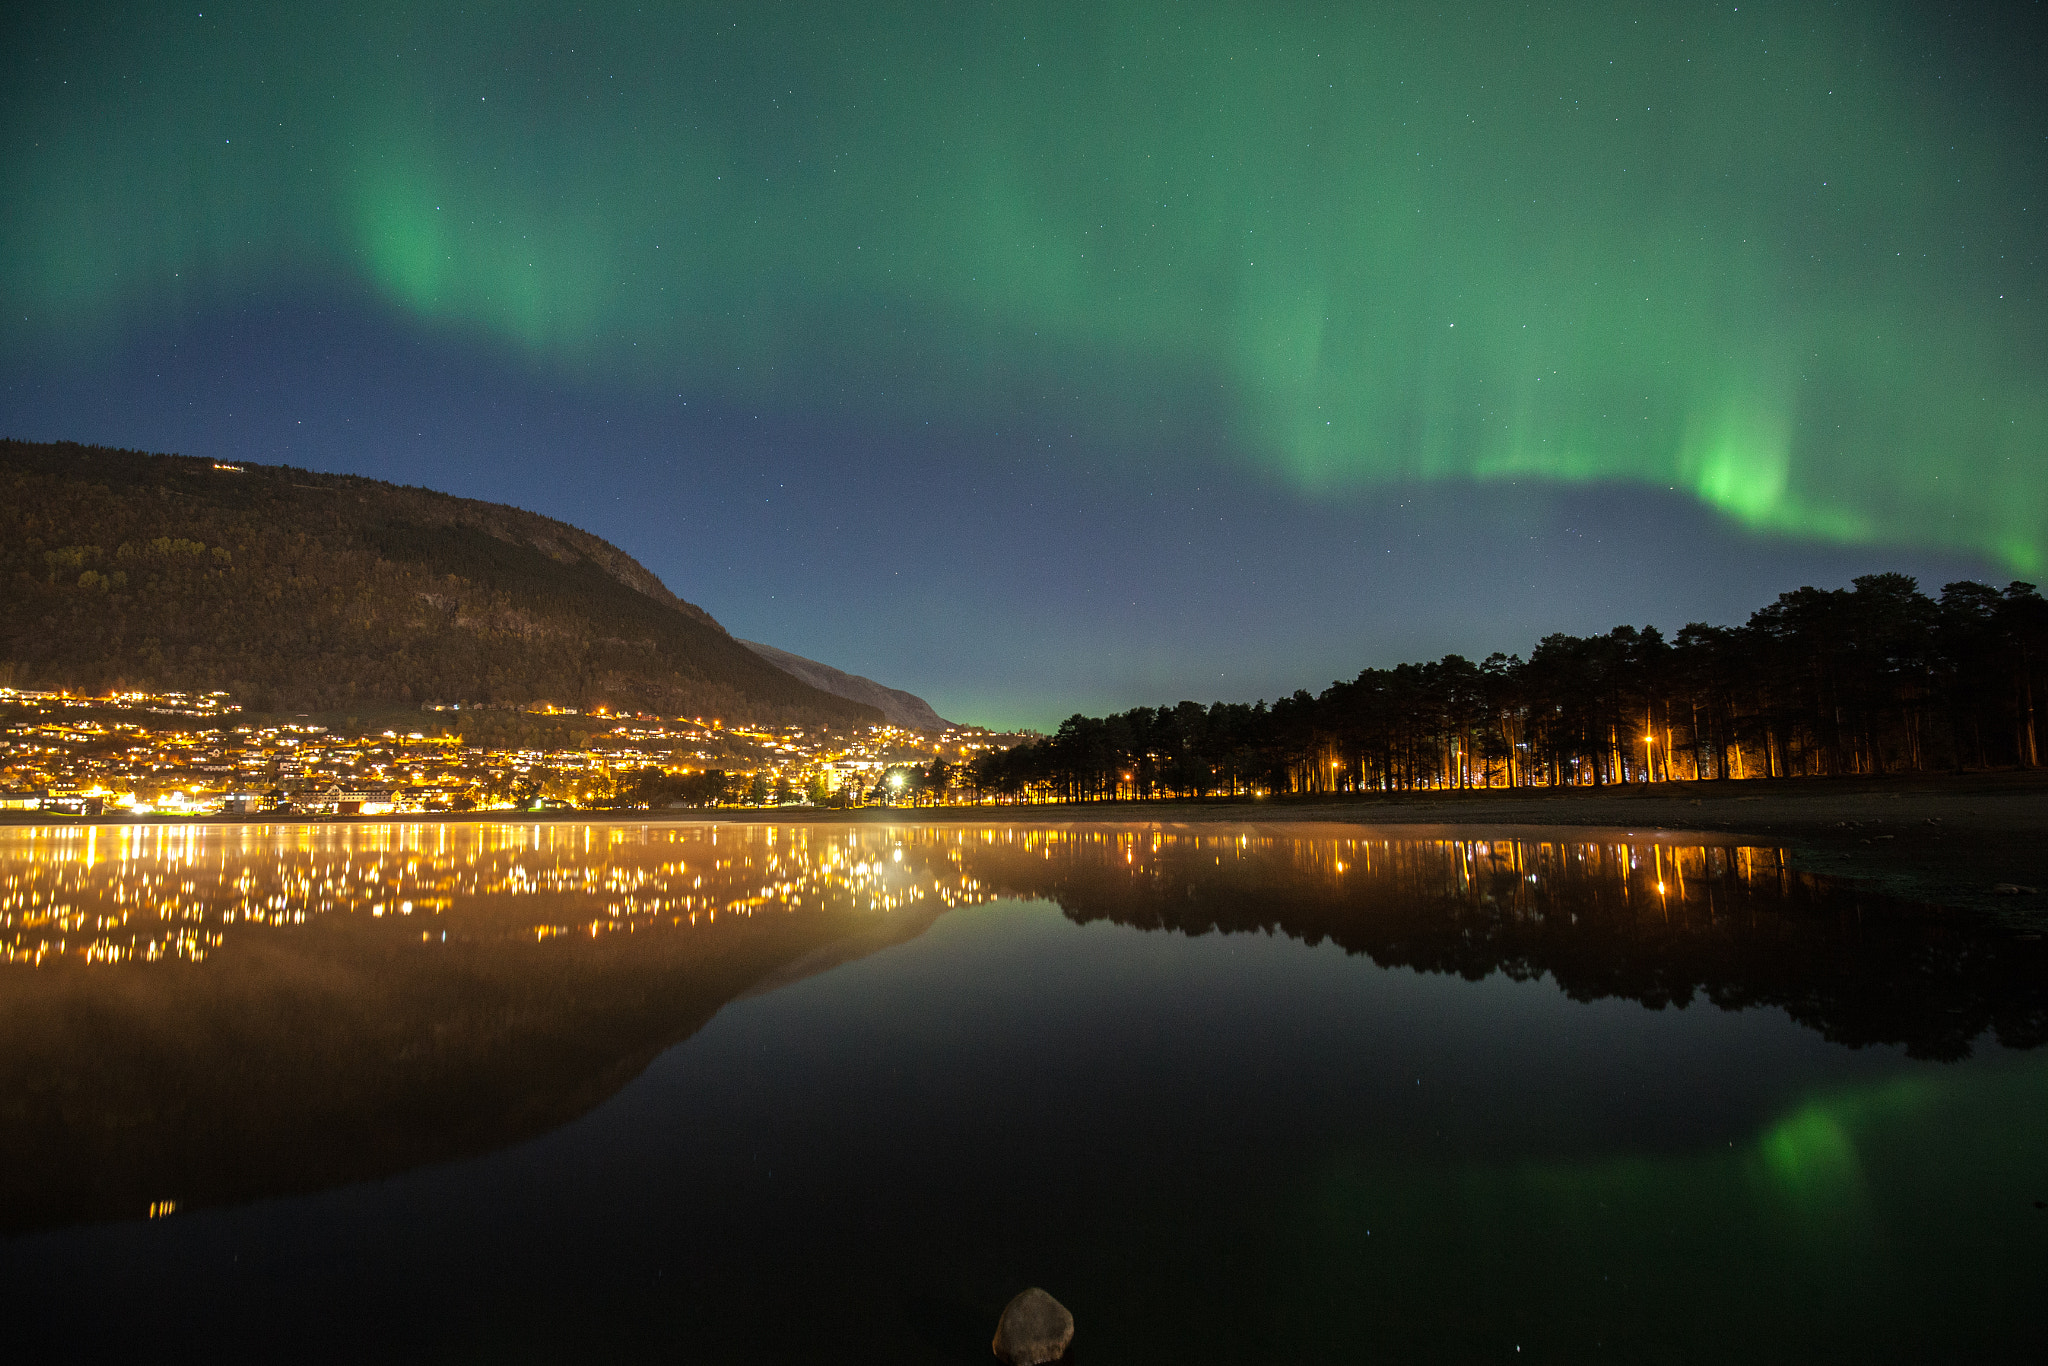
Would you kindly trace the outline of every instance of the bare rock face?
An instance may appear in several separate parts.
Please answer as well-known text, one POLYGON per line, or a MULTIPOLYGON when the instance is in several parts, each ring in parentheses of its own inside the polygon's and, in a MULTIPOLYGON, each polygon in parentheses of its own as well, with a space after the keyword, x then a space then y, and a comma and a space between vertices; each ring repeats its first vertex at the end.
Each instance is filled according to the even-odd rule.
POLYGON ((1013 1366, 1040 1366, 1061 1360, 1074 1335, 1074 1320, 1068 1310, 1044 1290, 1034 1287, 1020 1293, 1011 1300, 1001 1315, 992 1346, 996 1358, 1013 1366))

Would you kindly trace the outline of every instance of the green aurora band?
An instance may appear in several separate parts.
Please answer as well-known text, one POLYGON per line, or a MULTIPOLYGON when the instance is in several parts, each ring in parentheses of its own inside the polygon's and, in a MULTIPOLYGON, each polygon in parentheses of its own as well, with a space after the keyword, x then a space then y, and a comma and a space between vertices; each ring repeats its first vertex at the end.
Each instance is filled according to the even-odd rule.
POLYGON ((516 347, 549 373, 637 390, 979 425, 1037 412, 1150 467, 1177 456, 1243 462, 1318 497, 1415 480, 1611 481, 1682 490, 1749 528, 1815 539, 1961 550, 2031 573, 2048 558, 2048 348, 2041 305, 2044 144, 2038 98, 1954 60, 1932 63, 1909 10, 1811 5, 1468 7, 1083 3, 1030 6, 749 5, 639 14, 545 6, 377 7, 347 16, 316 6, 71 7, 7 20, 0 347, 95 347, 167 318, 320 290, 363 290, 449 334, 516 347))

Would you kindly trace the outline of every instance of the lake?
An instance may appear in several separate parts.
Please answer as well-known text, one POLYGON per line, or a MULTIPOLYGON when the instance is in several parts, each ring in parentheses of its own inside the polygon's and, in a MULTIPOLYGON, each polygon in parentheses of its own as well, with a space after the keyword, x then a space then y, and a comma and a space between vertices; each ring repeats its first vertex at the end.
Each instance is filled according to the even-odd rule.
POLYGON ((1789 870, 1780 851, 1644 832, 1382 831, 1333 825, 977 825, 904 823, 318 824, 0 829, 0 1277, 15 1351, 80 1360, 200 1343, 225 1360, 981 1362, 1006 1299, 1041 1284, 1075 1312, 1079 1362, 2043 1360, 2040 1289, 2048 1255, 2048 959, 2038 935, 1959 913, 1885 903, 1789 870))

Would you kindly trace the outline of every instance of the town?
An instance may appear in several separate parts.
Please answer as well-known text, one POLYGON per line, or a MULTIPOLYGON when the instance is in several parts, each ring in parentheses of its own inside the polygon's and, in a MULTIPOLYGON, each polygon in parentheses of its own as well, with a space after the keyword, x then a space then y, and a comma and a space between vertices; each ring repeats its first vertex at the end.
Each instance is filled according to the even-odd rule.
POLYGON ((963 726, 933 733, 882 725, 853 730, 726 724, 719 718, 669 718, 545 707, 520 712, 438 705, 402 718, 384 713, 355 725, 330 717, 245 716, 226 693, 123 693, 98 696, 0 687, 0 810, 98 817, 313 816, 637 808, 808 807, 843 808, 975 801, 969 769, 975 758, 1021 739, 963 726))

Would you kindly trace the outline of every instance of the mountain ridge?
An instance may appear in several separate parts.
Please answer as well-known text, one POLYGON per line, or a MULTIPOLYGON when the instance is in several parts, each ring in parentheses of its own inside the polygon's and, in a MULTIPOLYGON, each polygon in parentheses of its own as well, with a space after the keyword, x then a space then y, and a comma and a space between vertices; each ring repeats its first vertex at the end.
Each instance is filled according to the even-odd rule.
POLYGON ((951 728, 956 724, 938 715, 928 702, 916 695, 761 642, 739 640, 742 644, 771 663, 814 687, 844 698, 876 707, 893 723, 909 729, 938 731, 951 728))
POLYGON ((814 687, 743 646, 705 610, 679 597, 627 552, 578 527, 523 509, 357 476, 79 445, 0 440, 0 683, 40 689, 226 691, 251 710, 323 711, 368 706, 544 704, 802 724, 869 725, 884 719, 880 710, 814 687))

